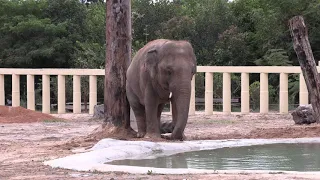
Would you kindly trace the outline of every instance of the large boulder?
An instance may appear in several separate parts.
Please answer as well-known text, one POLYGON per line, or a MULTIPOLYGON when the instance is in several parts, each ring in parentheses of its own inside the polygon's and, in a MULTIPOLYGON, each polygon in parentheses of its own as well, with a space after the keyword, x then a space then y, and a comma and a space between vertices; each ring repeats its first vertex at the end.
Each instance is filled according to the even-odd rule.
POLYGON ((297 124, 309 124, 314 123, 317 121, 314 119, 312 105, 310 104, 307 105, 301 105, 294 110, 291 114, 296 125, 297 124))

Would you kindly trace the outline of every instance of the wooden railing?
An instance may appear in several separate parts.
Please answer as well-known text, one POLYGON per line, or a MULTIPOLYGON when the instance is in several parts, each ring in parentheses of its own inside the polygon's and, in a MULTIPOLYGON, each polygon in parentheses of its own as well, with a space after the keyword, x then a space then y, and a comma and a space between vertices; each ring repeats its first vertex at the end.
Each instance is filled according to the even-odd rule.
MULTIPOLYGON (((269 113, 268 73, 276 73, 280 74, 279 112, 284 114, 288 113, 288 74, 300 74, 300 90, 299 94, 300 100, 300 104, 308 104, 308 93, 304 79, 299 66, 198 66, 196 71, 205 73, 205 114, 210 115, 214 113, 213 106, 213 73, 223 73, 223 99, 222 97, 223 114, 231 114, 231 73, 241 73, 241 113, 246 114, 250 112, 249 87, 249 73, 260 73, 260 113, 269 113)), ((50 113, 50 76, 57 76, 58 88, 57 107, 58 105, 58 114, 66 113, 66 85, 65 76, 73 76, 73 113, 81 113, 81 76, 89 76, 89 113, 93 114, 94 107, 97 103, 97 76, 104 76, 104 69, 26 69, 4 68, 0 68, 0 105, 5 105, 5 90, 4 75, 12 75, 12 106, 20 106, 20 75, 27 75, 27 108, 33 110, 35 109, 35 101, 34 76, 38 75, 42 75, 42 113, 50 113)), ((191 96, 189 114, 192 115, 196 113, 195 104, 195 77, 192 80, 192 92, 191 96)))

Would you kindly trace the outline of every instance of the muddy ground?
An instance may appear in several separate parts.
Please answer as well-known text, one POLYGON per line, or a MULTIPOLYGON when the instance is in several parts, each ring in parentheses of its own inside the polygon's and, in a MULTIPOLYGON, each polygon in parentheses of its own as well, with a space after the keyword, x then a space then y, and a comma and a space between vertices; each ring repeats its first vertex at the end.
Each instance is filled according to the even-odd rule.
MULTIPOLYGON (((54 169, 48 166, 43 165, 43 161, 66 156, 72 154, 71 149, 81 146, 91 146, 93 142, 81 144, 73 143, 72 139, 85 137, 101 125, 101 120, 92 120, 90 115, 82 114, 67 114, 54 117, 64 118, 62 119, 47 119, 40 122, 18 123, 0 123, 0 180, 15 179, 49 180, 74 179, 96 180, 101 179, 157 179, 181 179, 219 179, 224 180, 239 179, 243 180, 264 179, 320 179, 314 175, 265 174, 215 174, 193 175, 150 175, 144 174, 140 175, 119 173, 80 172, 62 169, 54 169)), ((312 137, 319 137, 320 133, 320 125, 316 124, 299 126, 295 125, 290 115, 281 115, 277 114, 267 115, 252 114, 248 115, 231 115, 227 116, 219 115, 205 116, 201 113, 190 117, 185 132, 187 140, 212 139, 247 138, 289 138, 312 137)), ((165 112, 162 119, 168 120, 172 117, 165 112)))

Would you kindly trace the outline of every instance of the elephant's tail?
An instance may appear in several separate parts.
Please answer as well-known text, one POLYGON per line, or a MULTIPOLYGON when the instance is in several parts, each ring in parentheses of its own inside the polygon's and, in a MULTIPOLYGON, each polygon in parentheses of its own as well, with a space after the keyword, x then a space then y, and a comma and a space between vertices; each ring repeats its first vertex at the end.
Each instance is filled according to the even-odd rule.
POLYGON ((160 130, 161 134, 170 133, 172 133, 174 128, 174 126, 172 122, 162 122, 160 126, 160 130))

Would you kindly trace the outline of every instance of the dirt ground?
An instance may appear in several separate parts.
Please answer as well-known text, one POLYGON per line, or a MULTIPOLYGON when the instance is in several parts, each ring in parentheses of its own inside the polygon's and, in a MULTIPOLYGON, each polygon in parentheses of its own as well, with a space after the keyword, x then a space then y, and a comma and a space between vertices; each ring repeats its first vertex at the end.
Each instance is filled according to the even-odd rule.
MULTIPOLYGON (((111 180, 126 179, 153 179, 157 180, 166 179, 175 179, 179 180, 186 179, 190 180, 211 179, 227 180, 242 179, 240 180, 269 179, 320 179, 314 175, 267 174, 213 174, 191 175, 150 175, 144 174, 140 175, 123 173, 80 172, 63 169, 54 169, 48 166, 43 165, 43 161, 66 156, 73 153, 70 150, 84 144, 80 144, 74 143, 74 139, 85 137, 101 125, 101 120, 95 120, 86 114, 66 114, 62 115, 53 115, 54 118, 43 117, 34 122, 15 123, 9 123, 6 121, 0 121, 0 180, 15 179, 49 180, 74 179, 96 180, 103 179, 111 180)), ((320 125, 316 124, 299 126, 295 125, 290 115, 281 115, 277 114, 265 115, 254 114, 244 115, 232 115, 226 116, 218 114, 209 116, 200 113, 190 117, 185 132, 187 140, 211 139, 248 138, 287 138, 310 137, 319 137, 320 131, 320 125)), ((168 120, 172 118, 168 113, 164 113, 161 119, 168 120)), ((90 146, 94 142, 88 142, 86 145, 90 146)))

